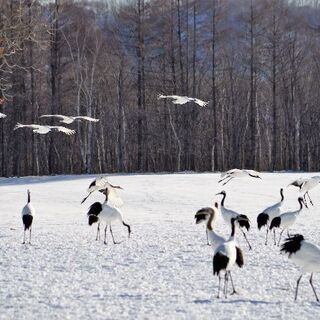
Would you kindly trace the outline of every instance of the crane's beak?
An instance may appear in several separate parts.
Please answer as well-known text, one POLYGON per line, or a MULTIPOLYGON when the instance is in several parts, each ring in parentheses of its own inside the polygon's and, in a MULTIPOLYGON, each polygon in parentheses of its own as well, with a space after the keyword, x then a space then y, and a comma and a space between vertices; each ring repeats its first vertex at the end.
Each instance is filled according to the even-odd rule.
POLYGON ((124 190, 121 186, 116 186, 111 184, 109 185, 113 188, 124 190))
POLYGON ((248 221, 249 223, 249 219, 246 217, 237 216, 235 219, 237 221, 248 221))
POLYGON ((224 193, 220 192, 216 194, 214 195, 222 195, 224 193))

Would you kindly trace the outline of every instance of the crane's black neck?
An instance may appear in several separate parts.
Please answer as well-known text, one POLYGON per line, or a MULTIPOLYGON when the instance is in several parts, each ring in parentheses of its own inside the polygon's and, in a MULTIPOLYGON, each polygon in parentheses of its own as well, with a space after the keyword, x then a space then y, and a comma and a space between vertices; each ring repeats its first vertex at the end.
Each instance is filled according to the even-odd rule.
POLYGON ((213 227, 212 229, 212 223, 214 216, 215 212, 212 210, 211 212, 210 210, 209 217, 209 218, 207 222, 207 229, 211 231, 212 231, 213 227))
POLYGON ((283 189, 282 187, 280 190, 281 200, 281 202, 284 200, 283 189))
POLYGON ((233 217, 231 220, 231 232, 230 239, 233 239, 235 235, 235 220, 233 217))
POLYGON ((30 203, 30 192, 28 190, 28 201, 26 202, 30 203))
POLYGON ((301 211, 303 207, 303 199, 302 198, 298 198, 298 201, 300 205, 299 211, 301 211))
POLYGON ((221 206, 224 206, 224 202, 226 197, 226 193, 221 194, 223 195, 223 197, 221 201, 221 206))

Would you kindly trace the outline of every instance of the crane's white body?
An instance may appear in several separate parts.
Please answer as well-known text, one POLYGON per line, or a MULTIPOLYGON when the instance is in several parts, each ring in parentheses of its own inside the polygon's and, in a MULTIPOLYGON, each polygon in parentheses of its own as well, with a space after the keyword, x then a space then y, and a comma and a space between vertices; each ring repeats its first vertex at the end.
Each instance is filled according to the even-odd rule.
POLYGON ((298 210, 286 212, 279 215, 281 221, 280 226, 280 228, 284 229, 288 229, 289 228, 295 223, 298 216, 302 210, 304 208, 299 208, 298 210))
POLYGON ((227 241, 225 241, 219 245, 218 245, 214 251, 214 255, 218 253, 218 252, 229 258, 226 269, 224 270, 229 271, 233 268, 233 267, 236 261, 237 254, 236 249, 236 243, 234 239, 234 237, 230 237, 227 241))
POLYGON ((35 213, 35 210, 32 204, 31 203, 27 203, 23 208, 21 214, 23 215, 21 216, 30 215, 34 217, 35 213))
POLYGON ((189 102, 193 102, 197 104, 202 107, 204 107, 208 105, 208 102, 203 101, 199 99, 185 96, 171 95, 160 95, 159 94, 158 99, 172 99, 172 103, 181 105, 185 104, 189 102))
POLYGON ((289 257, 289 259, 290 259, 301 268, 303 272, 320 272, 320 248, 317 246, 308 241, 304 240, 301 242, 301 246, 300 248, 296 253, 292 253, 289 257))
POLYGON ((63 123, 70 124, 74 122, 76 120, 85 120, 91 122, 97 122, 100 120, 91 117, 85 116, 69 116, 61 115, 55 114, 57 115, 43 115, 39 117, 42 118, 47 118, 52 117, 60 119, 60 122, 63 123))
POLYGON ((304 181, 301 186, 300 188, 300 192, 304 194, 305 193, 309 191, 319 185, 320 181, 320 176, 314 176, 309 179, 304 181))
POLYGON ((283 229, 287 229, 289 228, 295 223, 299 213, 301 212, 299 211, 295 211, 293 212, 286 212, 280 215, 281 221, 281 225, 279 226, 283 229))
POLYGON ((225 238, 221 236, 213 230, 208 231, 208 238, 209 242, 213 249, 214 249, 227 240, 225 238))
POLYGON ((109 205, 106 201, 105 203, 102 204, 102 210, 99 214, 98 217, 100 221, 104 222, 108 225, 116 221, 118 221, 123 222, 121 213, 119 209, 109 205))
POLYGON ((35 124, 25 125, 19 123, 18 122, 14 128, 14 130, 16 130, 20 128, 32 128, 34 133, 42 134, 46 134, 50 132, 51 131, 56 131, 61 132, 68 135, 73 135, 75 132, 75 130, 73 130, 66 128, 62 126, 53 126, 39 125, 35 124))
MULTIPOLYGON (((225 208, 222 204, 220 208, 221 215, 226 224, 229 224, 227 225, 231 226, 231 219, 233 218, 237 218, 239 215, 240 214, 230 209, 225 208)), ((239 225, 238 221, 235 221, 235 225, 238 226, 240 226, 239 225)))
POLYGON ((269 218, 270 223, 271 222, 273 218, 279 216, 281 213, 281 209, 283 202, 284 201, 280 201, 269 207, 265 208, 262 212, 268 214, 269 218))
POLYGON ((4 118, 8 116, 6 114, 0 113, 0 118, 4 118))

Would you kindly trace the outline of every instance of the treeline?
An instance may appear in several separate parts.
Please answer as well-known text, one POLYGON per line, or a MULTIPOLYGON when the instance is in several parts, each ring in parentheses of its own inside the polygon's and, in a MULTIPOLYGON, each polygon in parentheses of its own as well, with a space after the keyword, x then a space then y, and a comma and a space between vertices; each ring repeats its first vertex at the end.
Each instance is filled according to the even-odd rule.
POLYGON ((320 170, 320 164, 320 108, 320 8, 317 0, 307 5, 296 1, 274 0, 189 0, 65 1, 0 0, 0 95, 4 99, 0 111, 8 116, 0 120, 0 170, 2 176, 97 172, 169 171, 192 170, 198 171, 223 170, 235 167, 262 170, 320 170), (55 120, 38 119, 43 114, 86 115, 101 119, 98 123, 78 122, 67 126, 76 130, 76 135, 68 136, 58 133, 43 135, 33 134, 30 129, 13 130, 15 123, 60 124, 55 120), (159 93, 193 96, 210 102, 204 109, 192 103, 182 106, 173 105, 170 101, 156 99, 159 93))

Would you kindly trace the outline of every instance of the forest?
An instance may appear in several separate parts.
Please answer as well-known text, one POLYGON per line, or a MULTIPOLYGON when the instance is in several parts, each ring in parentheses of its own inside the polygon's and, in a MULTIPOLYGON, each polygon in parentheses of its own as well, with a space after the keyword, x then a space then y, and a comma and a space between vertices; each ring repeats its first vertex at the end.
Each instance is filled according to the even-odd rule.
POLYGON ((0 176, 11 176, 111 172, 146 172, 219 171, 236 167, 267 171, 290 170, 320 171, 320 107, 320 3, 316 1, 253 0, 144 0, 64 1, 0 0, 0 112, 8 116, 0 120, 0 176), (13 130, 16 123, 61 125, 56 119, 39 118, 42 114, 84 115, 101 119, 96 123, 78 121, 66 126, 76 131, 76 135, 68 136, 60 133, 36 134, 27 129, 13 130), (158 99, 158 94, 194 96, 210 103, 202 108, 195 104, 175 105, 168 100, 158 99))

